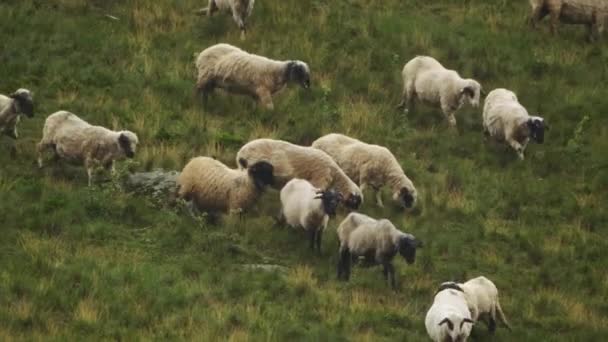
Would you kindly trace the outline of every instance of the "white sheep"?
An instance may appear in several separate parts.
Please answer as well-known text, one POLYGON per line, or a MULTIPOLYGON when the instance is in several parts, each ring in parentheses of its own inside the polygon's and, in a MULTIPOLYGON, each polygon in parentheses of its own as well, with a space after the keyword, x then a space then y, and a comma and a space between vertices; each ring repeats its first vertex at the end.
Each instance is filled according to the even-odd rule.
POLYGON ((208 157, 195 157, 185 166, 178 178, 177 197, 191 202, 199 210, 212 213, 217 212, 240 213, 252 206, 259 197, 267 185, 272 183, 273 167, 267 162, 259 162, 252 165, 247 170, 231 169, 219 161, 208 157))
POLYGON ((230 12, 232 15, 235 22, 241 31, 241 40, 245 39, 247 28, 247 20, 253 10, 255 0, 209 0, 208 6, 199 10, 198 14, 210 16, 215 12, 219 10, 223 12, 230 12))
POLYGON ((465 103, 469 103, 474 107, 479 107, 481 88, 479 83, 472 79, 464 79, 455 71, 444 68, 438 61, 431 57, 425 56, 417 56, 408 62, 404 67, 402 71, 403 87, 402 100, 398 107, 413 112, 416 99, 434 106, 440 106, 449 123, 452 127, 456 126, 455 114, 465 103))
POLYGON ((471 332, 474 322, 471 317, 463 290, 453 283, 448 285, 444 283, 436 294, 432 305, 428 311, 425 318, 425 324, 428 335, 434 342, 443 342, 447 341, 454 342, 466 342, 471 332))
POLYGON ((328 225, 329 218, 335 216, 337 207, 341 199, 341 195, 334 190, 330 189, 325 190, 316 188, 306 180, 294 178, 290 181, 281 189, 280 194, 281 206, 280 221, 286 223, 292 227, 300 227, 309 233, 310 239, 310 248, 314 250, 315 245, 320 254, 322 234, 328 225))
POLYGON ((485 101, 483 113, 483 120, 484 134, 488 135, 501 142, 506 141, 516 152, 522 161, 524 158, 524 151, 531 137, 536 142, 540 144, 544 143, 544 136, 545 126, 544 119, 538 116, 530 116, 527 111, 519 102, 515 93, 506 89, 499 88, 494 90, 489 93, 485 101))
POLYGON ((314 148, 296 145, 282 140, 264 139, 257 139, 247 143, 238 151, 236 159, 239 167, 245 168, 260 161, 268 161, 274 168, 274 187, 279 190, 289 181, 294 178, 306 179, 315 187, 325 190, 334 188, 344 196, 344 204, 351 209, 357 209, 363 201, 363 196, 361 190, 325 152, 314 148))
POLYGON ((458 284, 465 294, 472 320, 476 322, 480 319, 485 319, 492 334, 496 330, 497 314, 505 326, 510 330, 512 330, 501 308, 498 296, 498 291, 494 283, 485 277, 481 276, 469 280, 463 284, 458 284))
POLYGON ((395 290, 396 288, 395 271, 391 261, 397 253, 401 254, 407 263, 411 264, 415 261, 416 249, 422 247, 422 243, 412 235, 400 231, 387 219, 377 220, 360 213, 350 213, 337 228, 337 232, 340 244, 339 250, 338 279, 348 280, 350 277, 351 261, 360 257, 364 257, 367 265, 382 265, 385 278, 395 290))
POLYGON ((206 103, 208 96, 216 87, 231 93, 249 95, 269 109, 273 109, 272 96, 281 90, 289 83, 297 83, 306 88, 310 88, 310 70, 307 64, 301 61, 292 60, 288 61, 277 61, 261 56, 249 53, 228 44, 216 44, 204 50, 196 57, 197 79, 196 89, 202 94, 204 103, 206 103))
POLYGON ((17 128, 19 121, 20 123, 21 114, 24 114, 28 117, 33 117, 34 111, 33 97, 31 91, 21 88, 7 96, 0 94, 0 132, 16 140, 19 136, 17 128))
POLYGON ((344 172, 363 190, 370 186, 375 193, 377 204, 383 206, 380 190, 383 186, 388 185, 393 193, 393 200, 409 209, 415 204, 417 197, 417 191, 413 183, 405 174, 399 163, 391 152, 383 146, 368 144, 356 139, 340 134, 332 133, 319 138, 312 143, 312 147, 322 150, 332 157, 344 172))
POLYGON ((42 155, 45 150, 52 149, 56 157, 76 162, 83 162, 87 171, 89 187, 91 186, 94 170, 101 166, 114 172, 114 161, 134 157, 138 141, 137 135, 130 131, 113 131, 101 126, 93 126, 72 113, 65 111, 60 111, 50 115, 45 122, 42 139, 37 146, 38 154, 38 164, 41 169, 43 165, 42 155))

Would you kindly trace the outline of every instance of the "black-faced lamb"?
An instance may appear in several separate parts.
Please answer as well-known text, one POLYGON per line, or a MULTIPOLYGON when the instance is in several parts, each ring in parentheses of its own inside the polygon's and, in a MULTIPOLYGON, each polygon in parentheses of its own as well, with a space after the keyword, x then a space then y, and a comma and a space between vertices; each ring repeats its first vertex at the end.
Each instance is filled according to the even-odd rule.
POLYGON ((19 137, 17 127, 23 113, 26 117, 33 117, 34 113, 34 106, 32 93, 26 89, 20 88, 13 93, 7 96, 0 94, 0 133, 1 133, 15 139, 19 137))
POLYGON ((455 283, 448 284, 444 283, 436 294, 432 305, 428 311, 425 318, 425 324, 428 335, 434 342, 466 342, 471 332, 474 322, 471 317, 465 295, 464 291, 455 283))
POLYGON ((300 179, 292 179, 281 189, 280 198, 282 207, 281 209, 280 220, 285 222, 292 227, 299 227, 308 232, 310 239, 310 248, 314 250, 316 248, 319 254, 321 251, 322 234, 326 228, 330 217, 335 216, 337 207, 341 200, 341 195, 337 191, 330 189, 322 189, 316 188, 306 180, 300 179))
POLYGON ((403 87, 402 100, 398 107, 408 111, 414 111, 415 100, 419 100, 434 106, 439 106, 446 117, 451 127, 456 126, 456 119, 454 115, 465 103, 469 103, 474 107, 479 107, 481 88, 479 83, 472 79, 463 79, 456 71, 447 69, 441 65, 438 61, 431 57, 425 56, 417 56, 408 62, 404 67, 402 71, 403 87))
POLYGON ((195 157, 184 168, 178 178, 177 197, 191 202, 198 210, 211 213, 220 212, 226 212, 231 214, 243 212, 253 205, 267 186, 272 184, 273 172, 273 166, 263 161, 252 164, 247 170, 231 169, 219 161, 208 157, 195 157))
POLYGON ((223 89, 229 93, 247 95, 252 97, 268 109, 274 109, 272 96, 284 88, 289 83, 298 83, 304 88, 310 88, 310 70, 307 64, 301 61, 294 60, 284 61, 277 61, 261 56, 249 53, 228 44, 217 44, 202 51, 196 58, 197 78, 196 88, 202 95, 205 104, 208 96, 216 88, 223 89))
POLYGON ((608 22, 608 1, 604 0, 529 0, 531 7, 530 25, 534 26, 547 15, 550 15, 551 27, 551 31, 553 34, 557 33, 558 22, 569 24, 579 24, 587 26, 588 32, 588 39, 593 40, 601 36, 608 22))
POLYGON ((387 219, 377 220, 360 213, 350 213, 342 222, 337 229, 340 245, 339 250, 338 279, 348 280, 350 276, 351 264, 352 260, 363 256, 367 265, 382 265, 384 277, 395 290, 396 288, 395 270, 391 262, 397 253, 401 254, 407 263, 411 264, 415 261, 416 251, 423 244, 412 235, 401 232, 387 219))
POLYGON ((294 178, 306 179, 315 187, 321 189, 335 189, 342 194, 344 203, 348 208, 357 209, 363 201, 363 195, 359 188, 334 161, 331 157, 324 152, 315 148, 296 145, 282 140, 264 139, 257 139, 247 143, 238 151, 236 159, 239 167, 245 168, 260 161, 268 161, 274 168, 274 187, 279 190, 289 181, 294 178))
POLYGON ((234 20, 241 32, 241 40, 245 39, 247 28, 247 20, 253 10, 255 0, 209 0, 208 6, 198 11, 198 14, 210 16, 216 11, 229 12, 232 14, 234 20))
POLYGON ((114 161, 129 158, 133 158, 139 141, 137 135, 129 130, 113 131, 101 126, 94 126, 83 120, 74 114, 66 111, 60 111, 50 115, 46 120, 43 129, 43 138, 37 146, 39 168, 43 167, 43 152, 50 148, 56 157, 79 163, 84 163, 88 177, 88 186, 92 185, 93 174, 96 168, 101 167, 109 169, 114 173, 114 161))
POLYGON ((530 116, 525 108, 519 102, 515 93, 506 89, 499 88, 490 92, 485 100, 483 115, 483 120, 484 134, 488 135, 498 141, 504 142, 505 141, 514 149, 521 160, 524 160, 524 151, 530 139, 540 144, 544 143, 544 132, 546 127, 543 118, 538 116, 530 116))
POLYGON ((417 198, 417 191, 413 183, 405 174, 401 166, 392 153, 387 148, 377 145, 368 144, 356 139, 340 134, 332 133, 319 138, 312 143, 312 147, 319 149, 331 156, 341 169, 363 190, 370 186, 375 193, 377 204, 383 206, 380 190, 385 185, 389 186, 393 194, 392 199, 401 206, 412 208, 417 198))

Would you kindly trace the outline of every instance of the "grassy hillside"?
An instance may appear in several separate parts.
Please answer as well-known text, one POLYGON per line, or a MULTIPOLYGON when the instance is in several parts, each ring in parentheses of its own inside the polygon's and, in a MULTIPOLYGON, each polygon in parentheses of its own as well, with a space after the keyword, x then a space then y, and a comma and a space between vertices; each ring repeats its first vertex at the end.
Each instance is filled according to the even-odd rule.
POLYGON ((24 87, 35 91, 36 116, 21 123, 16 157, 10 154, 12 140, 0 138, 0 340, 94 339, 301 340, 427 340, 423 319, 438 283, 485 275, 499 286, 503 307, 515 331, 500 330, 493 339, 481 323, 473 333, 473 341, 600 341, 608 334, 608 210, 608 97, 606 91, 608 50, 605 39, 596 45, 586 43, 582 27, 562 27, 559 37, 550 37, 546 23, 536 32, 524 27, 528 1, 484 0, 349 0, 335 1, 261 0, 256 3, 248 39, 243 43, 230 16, 203 18, 192 15, 206 0, 3 0, 0 5, 0 94, 24 87), (243 220, 231 216, 214 226, 170 208, 158 208, 147 198, 121 191, 112 181, 86 188, 86 172, 80 167, 58 164, 38 170, 33 163, 45 116, 59 109, 70 110, 91 122, 118 129, 126 127, 138 133, 142 145, 135 162, 121 165, 122 170, 180 169, 194 155, 212 155, 233 166, 236 150, 251 138, 274 137, 306 145, 327 132, 340 132, 391 148, 420 192, 420 207, 407 213, 376 207, 369 196, 361 211, 376 217, 385 217, 427 243, 412 266, 395 259, 400 290, 395 294, 382 280, 381 268, 355 268, 351 283, 336 282, 337 246, 335 228, 345 213, 329 224, 320 258, 309 251, 304 234, 272 226, 278 209, 277 192, 271 190, 243 220), (407 116, 395 110, 401 89, 400 70, 409 59, 419 54, 433 55, 447 66, 477 78, 487 90, 504 86, 517 92, 521 102, 551 124, 544 145, 529 145, 526 160, 520 163, 512 149, 483 142, 481 130, 481 109, 465 109, 457 115, 459 132, 451 132, 439 110, 422 106, 407 116), (218 42, 233 43, 249 51, 279 59, 302 59, 310 64, 314 77, 309 92, 292 86, 276 97, 273 113, 256 107, 249 99, 216 93, 206 111, 193 96, 194 74, 193 53, 218 42), (286 274, 244 271, 241 264, 274 263, 289 268, 286 274))

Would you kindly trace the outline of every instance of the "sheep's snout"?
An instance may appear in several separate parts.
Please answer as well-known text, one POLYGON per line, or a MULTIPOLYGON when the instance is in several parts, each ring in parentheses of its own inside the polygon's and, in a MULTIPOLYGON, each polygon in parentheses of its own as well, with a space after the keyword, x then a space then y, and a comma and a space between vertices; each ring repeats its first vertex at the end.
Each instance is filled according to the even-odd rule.
POLYGON ((351 194, 345 201, 344 203, 347 208, 354 210, 358 209, 362 202, 362 199, 360 195, 356 194, 351 194))

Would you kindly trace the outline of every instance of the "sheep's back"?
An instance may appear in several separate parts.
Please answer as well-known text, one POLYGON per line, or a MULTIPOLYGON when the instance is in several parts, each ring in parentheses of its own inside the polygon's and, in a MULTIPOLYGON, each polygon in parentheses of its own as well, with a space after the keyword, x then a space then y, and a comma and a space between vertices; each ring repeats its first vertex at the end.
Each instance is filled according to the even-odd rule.
MULTIPOLYGON (((245 172, 232 170, 220 162, 208 157, 198 157, 191 160, 184 168, 178 178, 179 192, 180 197, 192 196, 196 203, 201 208, 207 209, 226 210, 228 207, 228 193, 230 189, 230 185, 239 181, 239 176, 245 172)), ((240 185, 247 186, 245 183, 240 185)))

